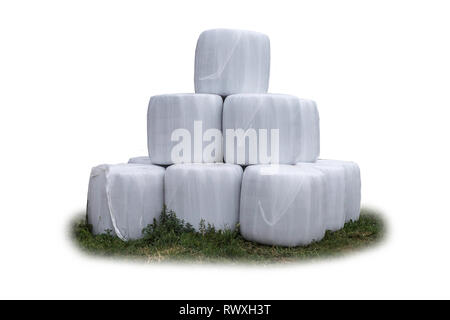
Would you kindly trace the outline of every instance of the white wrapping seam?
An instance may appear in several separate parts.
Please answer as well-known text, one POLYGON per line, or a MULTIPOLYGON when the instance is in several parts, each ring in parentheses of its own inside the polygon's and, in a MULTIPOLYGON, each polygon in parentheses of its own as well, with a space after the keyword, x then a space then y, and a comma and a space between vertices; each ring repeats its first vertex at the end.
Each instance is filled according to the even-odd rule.
POLYGON ((93 167, 91 170, 91 172, 90 177, 92 178, 97 176, 105 172, 106 171, 107 165, 98 165, 100 166, 93 167))
POLYGON ((242 36, 242 32, 239 32, 237 38, 234 43, 232 49, 231 49, 229 54, 222 65, 217 70, 217 71, 209 75, 203 77, 199 77, 198 79, 199 81, 210 80, 214 80, 220 77, 225 69, 229 63, 237 47, 238 46, 242 36))
POLYGON ((261 204, 261 200, 258 200, 258 204, 260 211, 262 217, 265 223, 270 226, 273 226, 277 224, 287 212, 291 206, 294 202, 298 195, 301 191, 303 186, 303 180, 301 180, 297 185, 296 191, 292 193, 291 194, 288 198, 288 200, 284 202, 285 204, 284 208, 278 211, 280 212, 274 217, 273 221, 269 221, 266 217, 265 212, 261 204))
POLYGON ((241 230, 243 237, 249 240, 271 245, 294 246, 308 244, 312 241, 321 239, 325 233, 322 209, 325 178, 323 173, 312 168, 298 167, 291 165, 280 165, 278 174, 271 165, 262 165, 249 167, 243 179, 243 187, 241 195, 241 210, 240 214, 241 230), (267 177, 269 171, 273 171, 273 177, 267 177))
POLYGON ((107 167, 105 171, 106 181, 106 185, 105 183, 107 201, 108 205, 108 209, 111 219, 114 230, 116 234, 121 240, 126 241, 127 241, 127 237, 123 236, 118 227, 117 224, 112 208, 113 208, 111 201, 110 187, 111 183, 109 178, 110 168, 107 167))

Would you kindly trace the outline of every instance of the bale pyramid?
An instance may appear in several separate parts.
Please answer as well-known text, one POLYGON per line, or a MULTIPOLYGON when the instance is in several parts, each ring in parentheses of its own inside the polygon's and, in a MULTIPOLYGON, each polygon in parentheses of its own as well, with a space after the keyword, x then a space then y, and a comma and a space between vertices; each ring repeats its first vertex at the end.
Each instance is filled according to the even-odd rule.
POLYGON ((290 95, 268 93, 270 66, 270 40, 266 35, 251 31, 224 29, 205 30, 199 37, 195 53, 195 93, 157 95, 150 98, 147 116, 148 156, 131 158, 128 163, 96 166, 91 171, 88 194, 87 217, 95 235, 109 231, 124 241, 142 237, 142 230, 161 214, 164 204, 181 219, 198 228, 201 219, 219 229, 233 228, 239 223, 241 234, 245 239, 268 245, 294 246, 305 245, 321 239, 327 230, 339 230, 346 222, 359 219, 361 194, 360 170, 355 162, 318 159, 320 146, 319 115, 315 102, 290 95))

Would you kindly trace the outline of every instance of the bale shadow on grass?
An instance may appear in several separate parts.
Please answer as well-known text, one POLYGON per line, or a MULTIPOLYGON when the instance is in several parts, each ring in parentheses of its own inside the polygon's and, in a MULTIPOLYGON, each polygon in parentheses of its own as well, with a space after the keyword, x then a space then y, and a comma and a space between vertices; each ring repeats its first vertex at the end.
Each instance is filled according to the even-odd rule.
POLYGON ((363 208, 359 221, 346 223, 343 229, 333 232, 327 231, 323 239, 306 246, 292 247, 271 246, 259 244, 245 240, 240 234, 238 229, 221 231, 216 230, 211 226, 202 225, 199 232, 195 232, 192 227, 177 218, 173 212, 164 210, 158 220, 143 230, 144 238, 125 242, 116 237, 109 234, 93 235, 84 215, 78 216, 70 225, 72 237, 77 246, 87 253, 98 256, 123 258, 147 262, 151 262, 238 263, 261 263, 265 264, 309 261, 313 259, 334 257, 355 252, 375 245, 384 237, 386 230, 385 222, 382 215, 371 209, 363 208))

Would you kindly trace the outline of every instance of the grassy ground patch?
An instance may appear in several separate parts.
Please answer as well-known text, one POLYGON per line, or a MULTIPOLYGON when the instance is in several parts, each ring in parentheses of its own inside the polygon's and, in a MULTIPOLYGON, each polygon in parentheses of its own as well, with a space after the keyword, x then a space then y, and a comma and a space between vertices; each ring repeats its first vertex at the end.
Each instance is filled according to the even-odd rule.
POLYGON ((384 223, 379 215, 368 209, 362 209, 359 221, 347 223, 343 229, 335 232, 328 231, 321 241, 302 247, 287 248, 283 247, 262 245, 247 241, 241 237, 238 230, 217 231, 213 227, 202 224, 199 232, 195 232, 191 226, 177 219, 174 213, 163 211, 158 222, 156 221, 143 230, 144 235, 143 239, 125 242, 109 234, 94 236, 84 218, 79 218, 71 226, 74 239, 79 246, 88 252, 96 255, 124 257, 134 259, 142 259, 146 261, 176 261, 211 262, 258 262, 267 263, 288 262, 340 255, 354 251, 372 245, 381 239, 384 233, 384 223))

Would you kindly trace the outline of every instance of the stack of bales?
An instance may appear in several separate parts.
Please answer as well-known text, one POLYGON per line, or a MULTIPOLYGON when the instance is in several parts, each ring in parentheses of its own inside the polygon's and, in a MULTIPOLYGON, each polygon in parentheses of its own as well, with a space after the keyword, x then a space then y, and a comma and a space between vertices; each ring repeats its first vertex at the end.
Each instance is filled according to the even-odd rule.
POLYGON ((201 219, 219 229, 232 228, 239 222, 241 233, 246 239, 266 244, 290 246, 303 245, 322 239, 326 230, 339 230, 347 221, 359 219, 361 188, 359 167, 353 162, 329 160, 318 160, 320 140, 319 133, 319 115, 315 102, 289 95, 267 93, 270 67, 270 42, 266 35, 250 31, 218 29, 203 32, 198 39, 195 57, 195 93, 158 95, 151 98, 148 109, 148 157, 131 158, 128 164, 104 165, 92 168, 88 196, 88 220, 96 234, 110 230, 123 240, 140 238, 142 229, 159 216, 164 204, 180 218, 198 228, 201 219))

